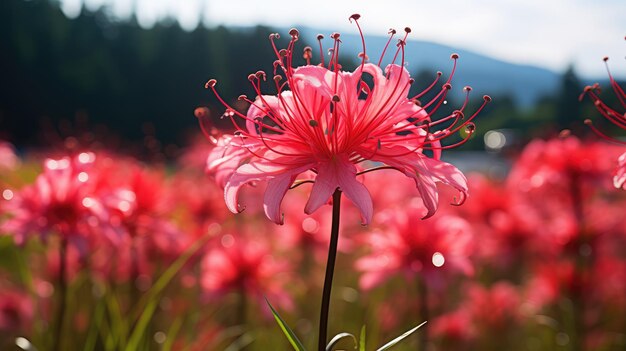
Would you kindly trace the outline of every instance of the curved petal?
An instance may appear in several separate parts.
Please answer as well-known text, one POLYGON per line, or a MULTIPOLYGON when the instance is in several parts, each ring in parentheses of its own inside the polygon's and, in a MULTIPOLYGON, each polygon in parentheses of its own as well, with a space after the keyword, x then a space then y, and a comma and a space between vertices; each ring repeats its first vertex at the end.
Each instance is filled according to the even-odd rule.
POLYGON ((345 155, 339 155, 334 160, 319 164, 317 168, 318 173, 308 201, 305 207, 305 213, 310 214, 327 202, 335 190, 338 188, 356 205, 360 212, 363 224, 368 224, 371 220, 373 213, 373 208, 371 196, 368 190, 363 184, 356 180, 356 168, 345 155))
POLYGON ((436 184, 430 177, 422 175, 418 173, 407 175, 413 178, 422 199, 424 205, 428 211, 426 215, 421 219, 425 219, 431 217, 436 212, 438 205, 438 195, 437 188, 436 184))
POLYGON ((275 177, 269 180, 264 195, 264 211, 268 219, 269 219, 275 223, 280 225, 284 224, 284 217, 280 210, 280 206, 285 195, 289 188, 293 183, 297 175, 309 169, 309 166, 305 166, 290 171, 275 177))

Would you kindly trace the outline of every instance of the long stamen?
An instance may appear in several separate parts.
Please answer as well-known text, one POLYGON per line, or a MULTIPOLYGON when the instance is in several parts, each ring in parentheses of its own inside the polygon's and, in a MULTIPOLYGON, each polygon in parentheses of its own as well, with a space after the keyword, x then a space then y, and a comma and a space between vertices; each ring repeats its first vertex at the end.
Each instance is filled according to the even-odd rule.
POLYGON ((317 40, 319 44, 320 58, 320 63, 323 68, 325 65, 324 51, 323 48, 322 41, 324 38, 325 37, 321 34, 318 34, 317 36, 317 40))
POLYGON ((382 52, 377 65, 380 67, 382 63, 382 61, 385 55, 387 49, 393 37, 396 33, 396 30, 392 28, 391 28, 388 33, 390 36, 382 52))
POLYGON ((360 14, 354 14, 349 18, 350 22, 354 21, 358 29, 361 39, 363 52, 359 55, 361 56, 361 61, 360 70, 363 71, 363 67, 364 67, 367 56, 366 53, 366 48, 364 36, 359 23, 358 22, 359 17, 360 19, 360 14))
POLYGON ((412 100, 416 100, 420 98, 424 95, 428 93, 437 83, 442 75, 442 73, 443 72, 439 71, 435 74, 437 75, 433 82, 424 90, 411 98, 409 99, 412 100))
POLYGON ((602 132, 594 126, 591 120, 587 119, 583 122, 587 125, 592 129, 592 131, 602 138, 608 141, 622 145, 626 145, 626 142, 618 140, 609 136, 602 132))
POLYGON ((625 109, 626 107, 626 95, 624 91, 622 89, 617 83, 611 73, 610 69, 608 65, 608 57, 603 58, 606 68, 610 81, 612 87, 621 104, 625 109))

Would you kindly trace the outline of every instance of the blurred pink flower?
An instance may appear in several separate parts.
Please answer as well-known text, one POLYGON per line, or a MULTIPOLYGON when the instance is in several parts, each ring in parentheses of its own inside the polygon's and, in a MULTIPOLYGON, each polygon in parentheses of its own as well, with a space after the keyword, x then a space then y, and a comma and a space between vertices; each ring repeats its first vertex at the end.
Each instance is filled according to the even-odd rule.
POLYGON ((421 217, 426 210, 421 205, 411 204, 404 208, 384 211, 376 218, 381 227, 365 235, 364 239, 373 252, 356 261, 355 265, 357 270, 363 272, 359 282, 361 289, 369 290, 385 281, 395 274, 404 274, 410 282, 417 276, 423 277, 431 287, 440 288, 445 282, 444 276, 450 273, 457 272, 467 275, 473 275, 474 269, 469 257, 473 250, 472 243, 473 234, 469 223, 459 217, 452 215, 441 216, 420 222, 421 217))
POLYGON ((10 214, 10 218, 3 223, 1 228, 3 232, 12 234, 18 244, 23 244, 30 235, 39 235, 45 241, 50 233, 56 233, 77 247, 80 252, 84 254, 89 241, 95 237, 103 237, 114 243, 118 243, 120 239, 119 234, 111 224, 109 214, 106 210, 98 194, 97 183, 97 173, 92 171, 95 154, 88 152, 83 152, 72 158, 45 159, 43 173, 38 176, 34 184, 28 186, 15 193, 12 199, 3 203, 4 210, 10 214))
POLYGON ((34 315, 34 307, 33 302, 30 297, 26 292, 14 289, 9 289, 5 287, 0 287, 0 332, 4 331, 15 332, 19 331, 26 332, 31 326, 34 315))
POLYGON ((207 250, 201 265, 202 269, 201 284, 204 291, 209 295, 220 296, 230 293, 241 293, 258 302, 260 306, 265 306, 265 297, 274 304, 289 310, 293 308, 292 298, 287 294, 283 284, 288 277, 290 265, 286 262, 272 255, 272 250, 263 242, 249 238, 241 241, 230 234, 225 234, 215 242, 213 247, 207 250))
POLYGON ((18 157, 15 153, 13 145, 7 142, 0 140, 0 170, 4 170, 13 171, 19 165, 20 161, 18 157))
MULTIPOLYGON (((227 108, 226 117, 231 118, 237 129, 234 135, 225 135, 219 139, 208 160, 208 170, 225 188, 225 202, 232 212, 243 211, 238 204, 238 193, 242 186, 251 182, 268 180, 264 203, 265 215, 276 223, 283 224, 281 204, 286 192, 293 186, 302 182, 314 182, 304 212, 310 214, 328 202, 334 191, 339 188, 358 208, 364 225, 371 221, 373 212, 372 198, 367 188, 356 177, 366 171, 368 162, 394 169, 413 179, 427 210, 423 217, 432 217, 438 206, 437 183, 449 184, 459 191, 463 200, 467 194, 466 178, 456 167, 440 160, 441 150, 452 146, 442 146, 441 141, 465 128, 470 135, 475 128, 471 122, 478 112, 465 118, 463 111, 467 103, 447 117, 434 121, 432 115, 444 101, 455 69, 434 99, 422 106, 418 100, 424 93, 409 97, 409 90, 413 81, 404 66, 404 50, 410 29, 406 28, 406 34, 398 43, 394 59, 384 70, 380 67, 385 51, 377 64, 369 63, 363 42, 362 62, 354 72, 342 71, 339 62, 340 34, 333 32, 331 56, 327 64, 320 53, 322 62, 318 65, 311 64, 312 49, 308 47, 303 50, 307 65, 293 68, 294 47, 299 38, 297 29, 290 30, 291 39, 286 49, 278 50, 274 44, 279 34, 271 34, 270 38, 276 54, 274 81, 278 95, 265 95, 261 93, 261 82, 266 80, 266 74, 260 71, 248 77, 258 95, 254 102, 243 95, 240 99, 251 104, 246 114, 242 114, 222 101, 227 108), (237 127, 235 115, 246 122, 245 128, 237 127), (432 151, 432 157, 425 154, 426 150, 432 151), (401 64, 394 64, 399 56, 401 64), (373 84, 365 83, 371 78, 373 84), (441 128, 440 123, 449 124, 441 128)), ((221 100, 215 89, 216 81, 212 79, 207 84, 221 100)), ((360 16, 354 14, 350 19, 357 21, 360 16)), ((452 55, 456 65, 457 55, 452 55)))

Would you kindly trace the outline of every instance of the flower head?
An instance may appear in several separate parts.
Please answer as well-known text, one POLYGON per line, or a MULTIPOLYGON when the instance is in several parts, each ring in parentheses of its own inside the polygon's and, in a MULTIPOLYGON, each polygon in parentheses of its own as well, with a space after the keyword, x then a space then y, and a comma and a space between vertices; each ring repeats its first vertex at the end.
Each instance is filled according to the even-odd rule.
MULTIPOLYGON (((617 108, 612 107, 605 103, 600 97, 600 85, 597 83, 591 86, 586 86, 580 97, 581 99, 586 95, 590 97, 593 102, 595 107, 603 117, 613 124, 626 131, 626 93, 613 77, 608 67, 608 57, 604 57, 604 61, 606 66, 612 89, 618 101, 621 106, 622 112, 618 112, 617 108)), ((618 165, 613 179, 614 187, 626 190, 626 152, 618 158, 618 165)), ((620 141, 607 135, 594 126, 590 119, 588 119, 584 122, 591 127, 594 132, 603 138, 626 146, 626 142, 620 141)))
MULTIPOLYGON (((467 101, 450 115, 435 121, 432 117, 447 95, 454 70, 435 98, 423 104, 418 100, 436 84, 441 73, 427 90, 414 96, 408 94, 413 81, 405 67, 404 49, 410 29, 406 28, 403 38, 398 40, 392 62, 383 69, 381 63, 396 31, 391 29, 389 41, 377 64, 369 62, 364 39, 360 66, 352 72, 343 71, 338 59, 341 41, 339 32, 331 35, 332 47, 329 51, 330 59, 326 63, 322 50, 322 35, 318 36, 321 62, 316 65, 311 63, 314 51, 309 47, 304 48, 305 65, 294 68, 295 46, 300 34, 295 28, 289 31, 291 38, 286 49, 279 50, 274 43, 279 34, 270 34, 270 40, 276 55, 272 80, 277 95, 264 95, 261 91, 262 82, 267 81, 267 74, 261 70, 248 77, 258 96, 252 101, 242 94, 239 99, 251 104, 246 114, 239 112, 224 102, 216 91, 216 79, 209 80, 205 86, 211 89, 227 108, 225 116, 233 120, 237 132, 219 138, 209 158, 208 169, 224 185, 226 205, 233 212, 241 212, 237 194, 243 185, 266 179, 268 183, 264 198, 264 210, 268 218, 279 224, 284 223, 280 207, 283 197, 290 188, 303 183, 313 183, 310 196, 305 206, 305 213, 310 214, 328 202, 334 191, 339 188, 358 208, 364 225, 371 221, 373 209, 372 200, 366 186, 356 177, 372 169, 372 165, 394 169, 413 179, 427 209, 426 217, 432 216, 438 205, 437 182, 451 185, 459 191, 463 200, 467 194, 466 178, 456 167, 440 160, 441 150, 455 145, 442 146, 442 140, 465 128, 470 136, 475 129, 471 121, 490 98, 485 96, 485 103, 473 114, 466 118, 464 112, 467 101), (245 127, 237 125, 236 116, 245 122, 245 127)), ((360 30, 358 14, 350 17, 360 30)), ((204 117, 202 110, 197 110, 197 117, 204 117)), ((456 66, 457 54, 451 56, 456 66)))
POLYGON ((97 175, 93 170, 93 164, 95 160, 95 154, 88 152, 83 152, 74 157, 65 157, 58 159, 47 159, 44 163, 43 172, 37 178, 34 184, 27 186, 12 196, 10 200, 3 204, 3 209, 12 215, 3 223, 1 229, 6 232, 13 234, 16 242, 20 244, 24 243, 29 236, 38 234, 44 241, 50 233, 55 233, 68 240, 82 251, 89 240, 99 237, 105 237, 111 242, 116 244, 119 240, 119 234, 110 224, 109 215, 98 193, 97 175))

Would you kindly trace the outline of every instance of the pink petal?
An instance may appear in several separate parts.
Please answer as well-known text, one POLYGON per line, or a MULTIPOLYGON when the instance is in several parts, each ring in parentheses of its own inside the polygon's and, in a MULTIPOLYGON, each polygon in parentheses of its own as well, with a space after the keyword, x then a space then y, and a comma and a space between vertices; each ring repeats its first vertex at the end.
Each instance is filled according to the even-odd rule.
POLYGON ((264 210, 267 217, 275 223, 280 225, 284 224, 283 217, 280 208, 283 199, 290 186, 292 185, 297 175, 308 170, 309 166, 307 165, 293 170, 269 180, 264 195, 264 210))

